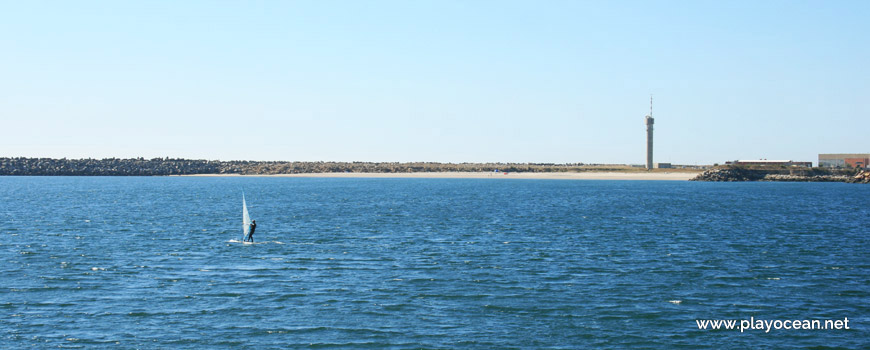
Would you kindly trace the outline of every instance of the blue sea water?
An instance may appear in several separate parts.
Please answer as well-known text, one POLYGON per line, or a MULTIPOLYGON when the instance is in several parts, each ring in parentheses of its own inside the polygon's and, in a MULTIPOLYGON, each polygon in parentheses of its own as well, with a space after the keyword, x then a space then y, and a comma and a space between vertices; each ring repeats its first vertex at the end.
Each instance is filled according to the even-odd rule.
POLYGON ((732 183, 479 179, 343 179, 237 177, 0 177, 0 348, 208 348, 225 349, 340 348, 381 349, 774 348, 870 348, 870 255, 868 186, 824 183, 732 183), (696 319, 751 319, 770 320, 849 320, 850 330, 699 330, 696 319), (241 244, 241 191, 258 226, 254 244, 241 244))

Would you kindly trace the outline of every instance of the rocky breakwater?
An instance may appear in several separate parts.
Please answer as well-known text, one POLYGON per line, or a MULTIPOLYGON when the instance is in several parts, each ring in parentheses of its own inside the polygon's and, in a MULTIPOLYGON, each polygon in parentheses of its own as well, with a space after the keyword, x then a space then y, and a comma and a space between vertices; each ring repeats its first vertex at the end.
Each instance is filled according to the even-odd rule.
POLYGON ((803 168, 757 168, 726 166, 705 171, 694 178, 690 181, 727 182, 760 181, 783 182, 837 182, 870 183, 870 175, 863 175, 865 172, 855 175, 855 170, 844 169, 803 168))
POLYGON ((870 184, 870 171, 868 171, 864 170, 853 176, 847 181, 845 182, 853 183, 857 183, 870 184))
POLYGON ((760 181, 790 182, 848 182, 850 176, 846 175, 819 175, 805 176, 799 175, 777 174, 766 174, 760 181))
POLYGON ((755 181, 761 180, 763 176, 744 168, 730 167, 724 167, 720 168, 716 168, 705 171, 689 181, 724 182, 732 182, 755 181))

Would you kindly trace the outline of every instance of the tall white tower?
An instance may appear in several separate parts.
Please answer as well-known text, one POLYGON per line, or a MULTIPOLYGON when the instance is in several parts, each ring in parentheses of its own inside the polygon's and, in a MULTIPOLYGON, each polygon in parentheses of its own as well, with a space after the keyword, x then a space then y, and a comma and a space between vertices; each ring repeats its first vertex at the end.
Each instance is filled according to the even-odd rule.
POLYGON ((645 120, 647 128, 647 146, 646 169, 653 169, 653 131, 654 119, 652 116, 652 95, 650 98, 650 114, 646 116, 645 120))

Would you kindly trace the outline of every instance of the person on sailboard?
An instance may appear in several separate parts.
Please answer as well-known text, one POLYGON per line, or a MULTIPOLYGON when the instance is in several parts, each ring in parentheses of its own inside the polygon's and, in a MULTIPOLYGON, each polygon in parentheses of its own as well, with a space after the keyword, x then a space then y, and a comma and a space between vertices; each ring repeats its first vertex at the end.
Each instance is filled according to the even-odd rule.
POLYGON ((257 225, 255 220, 252 220, 252 223, 250 224, 250 228, 248 236, 246 240, 249 240, 250 242, 254 242, 253 237, 253 235, 257 225))

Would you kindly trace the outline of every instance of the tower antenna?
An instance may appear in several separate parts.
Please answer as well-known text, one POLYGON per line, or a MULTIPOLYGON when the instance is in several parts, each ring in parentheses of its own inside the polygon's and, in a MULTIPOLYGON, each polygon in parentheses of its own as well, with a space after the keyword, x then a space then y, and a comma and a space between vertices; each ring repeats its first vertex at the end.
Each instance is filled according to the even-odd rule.
POLYGON ((652 112, 653 98, 652 93, 650 96, 650 114, 648 115, 652 116, 652 112))

